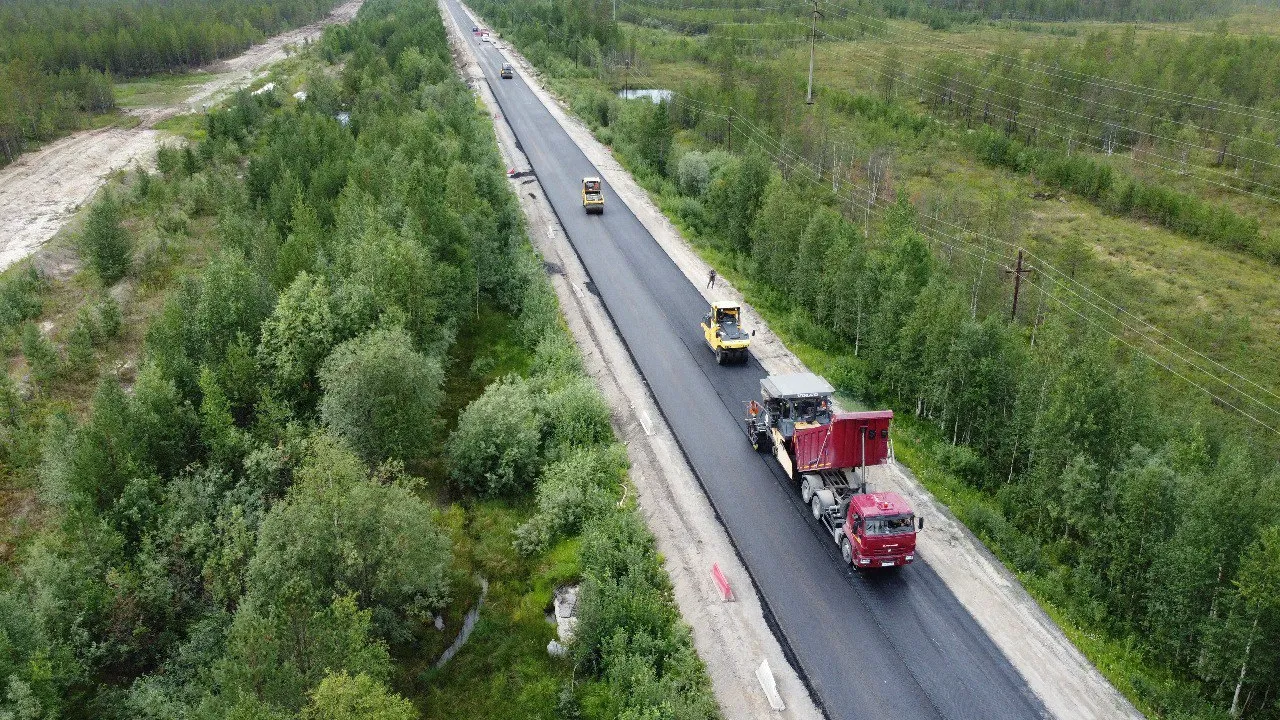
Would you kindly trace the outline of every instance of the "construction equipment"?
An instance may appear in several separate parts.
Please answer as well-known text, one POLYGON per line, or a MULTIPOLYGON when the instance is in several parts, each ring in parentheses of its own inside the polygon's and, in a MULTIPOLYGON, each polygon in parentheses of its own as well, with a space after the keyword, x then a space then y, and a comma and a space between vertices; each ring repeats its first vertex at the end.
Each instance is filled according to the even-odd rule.
POLYGON ((717 364, 723 365, 728 362, 747 362, 751 335, 741 328, 742 309, 738 303, 730 302, 714 302, 701 322, 705 340, 715 356, 717 364))
POLYGON ((602 182, 600 178, 596 177, 584 177, 582 181, 582 201, 584 209, 588 214, 592 213, 603 214, 604 210, 604 198, 602 190, 602 182))
POLYGON ((844 562, 859 568, 897 567, 911 563, 916 557, 916 532, 924 527, 924 519, 916 517, 908 503, 895 492, 868 492, 867 469, 892 460, 889 432, 893 411, 836 413, 833 406, 834 388, 824 379, 811 373, 768 376, 761 381, 762 401, 751 400, 747 404, 746 426, 749 439, 757 452, 771 452, 791 479, 798 484, 801 499, 840 548, 844 562))
POLYGON ((509 63, 503 63, 500 70, 500 77, 503 79, 509 79, 513 78, 514 70, 513 66, 509 63))

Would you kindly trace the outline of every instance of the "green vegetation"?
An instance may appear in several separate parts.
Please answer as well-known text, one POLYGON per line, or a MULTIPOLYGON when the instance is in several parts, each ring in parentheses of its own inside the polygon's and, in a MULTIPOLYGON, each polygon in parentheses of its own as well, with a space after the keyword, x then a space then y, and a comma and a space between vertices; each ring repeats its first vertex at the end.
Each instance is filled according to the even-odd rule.
MULTIPOLYGON (((636 175, 700 251, 737 284, 806 361, 852 397, 898 410, 901 452, 933 490, 1015 571, 1087 654, 1141 707, 1162 718, 1274 717, 1280 673, 1269 647, 1280 645, 1280 617, 1273 602, 1256 600, 1275 580, 1275 515, 1280 506, 1280 476, 1273 459, 1274 439, 1165 374, 1136 349, 1077 317, 1070 301, 1042 293, 1010 320, 1009 296, 992 258, 936 234, 942 220, 961 219, 993 238, 1022 242, 1030 213, 1011 191, 1028 192, 1023 179, 991 176, 975 161, 983 143, 1023 142, 997 132, 960 133, 914 109, 888 72, 864 91, 824 90, 815 109, 803 106, 803 87, 779 43, 737 43, 725 29, 695 41, 650 28, 619 28, 585 5, 485 4, 478 8, 550 75, 552 85, 636 175), (623 58, 633 59, 630 84, 674 78, 679 93, 671 104, 618 100, 623 58), (994 187, 984 205, 964 205, 964 186, 939 181, 947 172, 994 187), (829 169, 852 166, 861 180, 850 198, 838 190, 850 180, 829 169), (715 79, 691 80, 690 64, 719 69, 715 79), (746 154, 728 153, 727 109, 734 108, 733 148, 746 154), (826 134, 861 139, 833 147, 826 134)), ((1231 217, 1221 207, 1131 184, 1134 208, 1170 207, 1169 217, 1231 217)), ((1053 258, 1080 276, 1102 275, 1091 255, 1058 238, 1035 237, 1036 243, 1059 245, 1053 258)), ((1126 303, 1146 290, 1120 271, 1113 278, 1126 303)), ((1237 260, 1197 248, 1221 269, 1237 260)), ((1019 159, 1041 152, 1023 144, 1019 159)), ((1248 350, 1272 358, 1274 347, 1248 350)))
POLYGON ((219 0, 213 3, 185 0, 160 5, 136 0, 77 0, 55 4, 29 0, 17 0, 0 7, 0 63, 20 58, 30 61, 46 72, 56 72, 86 67, 123 76, 139 76, 199 66, 235 54, 272 34, 322 18, 336 3, 331 0, 219 0))
POLYGON ((285 105, 276 94, 242 94, 207 116, 198 142, 160 151, 160 174, 133 173, 90 209, 76 240, 84 270, 28 262, 0 277, 0 333, 8 362, 0 389, 0 558, 0 718, 305 718, 510 717, 718 717, 707 678, 679 618, 655 548, 634 506, 621 503, 627 461, 559 317, 556 299, 524 234, 519 208, 503 177, 488 119, 455 74, 436 8, 397 0, 369 0, 352 26, 330 30, 313 53, 335 66, 306 80, 315 101, 285 105), (547 655, 554 628, 543 618, 556 586, 581 582, 582 633, 566 659, 547 655), (507 392, 520 401, 520 443, 467 456, 462 437, 502 439, 492 401, 507 392), (448 665, 432 667, 480 596, 477 574, 490 586, 473 636, 448 665), (339 107, 350 110, 350 125, 334 119, 339 107))
POLYGON ((91 127, 117 108, 117 100, 126 107, 135 104, 141 96, 170 97, 174 87, 190 82, 180 78, 156 79, 129 87, 118 98, 112 79, 178 72, 235 55, 272 34, 321 19, 336 4, 335 0, 183 0, 158 4, 141 0, 78 0, 53 4, 36 0, 17 0, 0 6, 0 167, 10 162, 32 142, 45 142, 71 131, 91 127))
POLYGON ((885 4, 885 11, 893 16, 908 17, 935 27, 948 27, 953 24, 1001 18, 1059 21, 1086 19, 1095 19, 1111 21, 1176 21, 1208 16, 1218 16, 1244 7, 1245 3, 1234 0, 1127 0, 1119 2, 1101 2, 1085 0, 892 0, 885 4))

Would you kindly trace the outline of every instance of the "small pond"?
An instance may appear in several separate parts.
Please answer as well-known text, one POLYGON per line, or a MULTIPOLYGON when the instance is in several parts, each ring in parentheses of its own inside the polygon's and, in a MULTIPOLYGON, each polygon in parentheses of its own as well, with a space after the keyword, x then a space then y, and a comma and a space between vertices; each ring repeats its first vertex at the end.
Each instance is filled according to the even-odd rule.
POLYGON ((647 98, 656 104, 664 100, 668 101, 672 100, 674 94, 672 91, 664 89, 628 89, 617 93, 618 97, 626 99, 634 99, 647 98))

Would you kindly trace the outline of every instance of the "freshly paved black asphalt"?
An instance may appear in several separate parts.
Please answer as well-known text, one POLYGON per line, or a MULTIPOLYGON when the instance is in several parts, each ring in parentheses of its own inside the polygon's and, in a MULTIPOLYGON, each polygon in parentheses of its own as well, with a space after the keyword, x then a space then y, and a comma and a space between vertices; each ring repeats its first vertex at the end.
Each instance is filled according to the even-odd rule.
MULTIPOLYGON (((699 321, 707 308, 703 298, 625 205, 606 187, 606 213, 586 216, 580 204, 580 178, 600 174, 520 78, 500 80, 501 51, 464 33, 475 48, 491 88, 592 281, 755 582, 780 635, 829 717, 910 720, 926 718, 969 718, 985 720, 1046 717, 1043 707, 1015 670, 927 564, 947 560, 933 557, 894 572, 857 574, 842 564, 837 547, 818 526, 774 461, 753 452, 741 428, 742 402, 757 396, 764 370, 753 358, 747 366, 718 367, 700 334, 699 321)), ((447 5, 465 32, 472 24, 454 0, 447 5)))

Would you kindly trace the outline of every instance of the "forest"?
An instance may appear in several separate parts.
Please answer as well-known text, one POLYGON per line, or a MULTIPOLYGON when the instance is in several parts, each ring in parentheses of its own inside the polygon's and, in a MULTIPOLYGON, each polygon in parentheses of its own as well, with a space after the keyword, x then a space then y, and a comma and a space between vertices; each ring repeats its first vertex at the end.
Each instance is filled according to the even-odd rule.
POLYGON ((1 166, 13 160, 30 141, 41 142, 86 126, 93 117, 116 109, 111 79, 193 69, 236 54, 272 34, 320 19, 337 3, 333 0, 216 0, 212 2, 193 0, 159 3, 136 0, 82 0, 54 3, 37 0, 15 0, 0 4, 0 144, 1 166))
MULTIPOLYGON (((1032 33, 984 36, 976 45, 968 33, 931 33, 888 18, 877 9, 839 0, 829 8, 819 35, 819 52, 845 70, 835 84, 818 91, 850 114, 859 114, 857 95, 873 86, 880 100, 916 115, 917 122, 938 117, 966 131, 983 129, 962 139, 972 156, 990 165, 1016 171, 1090 200, 1110 214, 1141 219, 1217 246, 1246 252, 1272 263, 1280 263, 1280 239, 1269 226, 1280 198, 1280 44, 1270 34, 1232 35, 1221 22, 1213 32, 1189 33, 1174 29, 1103 28, 1092 25, 1031 25, 1032 33)), ((751 13, 712 6, 681 11, 640 4, 628 7, 622 17, 641 26, 660 27, 707 40, 700 60, 724 73, 793 46, 798 29, 794 14, 781 9, 757 17, 763 23, 747 33, 751 13)), ((749 101, 723 82, 715 93, 699 87, 697 98, 726 106, 749 101)))
MULTIPOLYGON (((1067 300, 1042 290, 1010 319, 1009 299, 991 259, 935 232, 936 221, 893 190, 886 165, 867 159, 870 198, 849 200, 819 168, 815 146, 791 153, 784 127, 813 131, 811 120, 782 109, 784 97, 803 109, 804 87, 783 81, 746 49, 729 59, 715 51, 730 44, 648 43, 655 53, 706 52, 711 64, 734 62, 732 74, 691 80, 668 102, 620 101, 611 57, 630 59, 630 83, 639 83, 633 47, 646 47, 647 31, 611 25, 600 4, 577 2, 514 5, 485 1, 477 8, 551 77, 551 84, 618 155, 701 252, 736 283, 805 360, 856 401, 897 411, 899 454, 1020 577, 1110 679, 1146 713, 1166 718, 1280 718, 1280 538, 1280 473, 1269 433, 1189 390, 1123 338, 1093 326, 1067 300), (726 119, 732 107, 732 146, 726 119)), ((868 116, 909 138, 937 133, 936 126, 877 95, 847 97, 846 106, 868 116)))
POLYGON ((0 496, 8 519, 0 546, 0 718, 380 718, 447 717, 716 718, 719 714, 651 538, 633 503, 625 500, 626 452, 613 436, 608 408, 585 373, 501 169, 491 124, 455 73, 436 6, 397 0, 368 0, 351 26, 330 28, 311 54, 301 104, 282 91, 239 95, 207 115, 194 143, 160 150, 158 173, 133 172, 94 201, 74 242, 82 268, 69 277, 27 262, 0 276, 0 342, 13 373, 0 374, 0 496), (543 617, 555 586, 579 584, 577 635, 563 660, 546 653, 555 630, 543 617), (431 665, 460 628, 466 608, 486 602, 469 644, 443 669, 431 665))
POLYGON ((1132 22, 1177 21, 1216 16, 1244 7, 1246 3, 1236 0, 891 0, 884 4, 885 10, 896 16, 919 19, 927 23, 973 22, 983 19, 1022 19, 1043 21, 1096 20, 1132 22))

